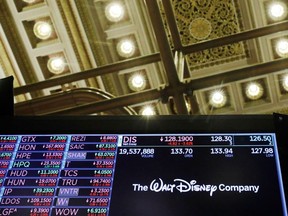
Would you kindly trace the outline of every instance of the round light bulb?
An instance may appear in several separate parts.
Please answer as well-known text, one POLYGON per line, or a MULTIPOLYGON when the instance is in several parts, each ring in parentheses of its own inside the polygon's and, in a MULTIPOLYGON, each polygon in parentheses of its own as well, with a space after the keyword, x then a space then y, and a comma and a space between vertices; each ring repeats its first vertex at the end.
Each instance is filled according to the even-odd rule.
POLYGON ((138 76, 133 77, 132 82, 133 85, 138 88, 142 87, 144 83, 144 80, 142 76, 138 75, 138 76))
POLYGON ((286 92, 287 90, 288 92, 288 75, 284 75, 286 76, 283 76, 282 83, 282 85, 286 92))
POLYGON ((48 64, 47 64, 49 71, 55 74, 62 74, 60 73, 64 72, 65 68, 65 62, 63 57, 53 57, 48 60, 48 64))
POLYGON ((131 40, 126 39, 119 41, 117 45, 117 50, 120 56, 127 58, 132 56, 135 52, 135 48, 136 49, 133 41, 131 40))
POLYGON ((156 113, 152 106, 148 106, 144 107, 141 111, 141 115, 152 116, 150 115, 155 115, 156 113))
POLYGON ((112 2, 108 4, 105 9, 105 14, 108 20, 112 22, 117 22, 124 18, 125 12, 125 10, 123 4, 119 2, 112 2))
POLYGON ((249 99, 256 100, 262 97, 264 92, 263 89, 263 87, 258 83, 251 83, 247 85, 246 90, 246 95, 249 99))
POLYGON ((52 27, 50 23, 48 22, 43 21, 40 21, 36 22, 33 28, 34 33, 39 39, 44 40, 48 39, 51 35, 53 30, 52 31, 52 27))
POLYGON ((284 19, 287 15, 287 8, 286 4, 283 4, 285 3, 278 1, 280 2, 273 2, 269 5, 268 9, 268 13, 271 19, 272 19, 276 21, 278 21, 284 19))
POLYGON ((131 90, 136 91, 140 91, 144 89, 145 89, 146 85, 146 81, 144 76, 141 74, 135 74, 131 76, 128 81, 129 86, 131 90))
POLYGON ((211 92, 211 93, 209 97, 209 102, 212 106, 216 108, 220 108, 224 106, 226 104, 227 100, 227 98, 224 92, 225 91, 219 90, 218 90, 211 92))
POLYGON ((279 56, 283 57, 287 57, 288 55, 288 39, 283 39, 279 40, 276 44, 276 51, 279 56))
POLYGON ((30 4, 32 4, 37 1, 35 0, 23 0, 23 2, 30 4))

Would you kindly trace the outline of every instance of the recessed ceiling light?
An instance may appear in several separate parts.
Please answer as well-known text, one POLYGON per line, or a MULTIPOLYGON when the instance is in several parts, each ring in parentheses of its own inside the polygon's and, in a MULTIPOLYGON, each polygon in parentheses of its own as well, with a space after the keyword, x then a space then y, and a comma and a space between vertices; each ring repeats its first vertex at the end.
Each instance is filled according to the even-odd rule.
POLYGON ((255 82, 248 84, 246 87, 246 88, 245 92, 247 97, 252 100, 256 100, 262 97, 264 93, 264 89, 263 89, 262 85, 257 82, 255 82))
POLYGON ((52 27, 50 23, 46 21, 37 21, 34 25, 33 29, 35 36, 42 40, 46 40, 47 39, 52 35, 52 31, 53 31, 52 27))
POLYGON ((63 57, 53 57, 48 60, 47 66, 50 72, 54 73, 55 74, 60 74, 64 72, 66 66, 65 61, 63 57))
POLYGON ((279 40, 276 44, 276 48, 275 48, 278 55, 282 57, 287 57, 288 55, 288 39, 283 39, 279 40))
POLYGON ((209 101, 210 105, 211 105, 216 108, 220 108, 224 106, 227 102, 227 97, 224 91, 222 90, 214 90, 216 91, 212 91, 209 96, 209 101))
POLYGON ((275 21, 279 21, 284 19, 287 15, 287 5, 284 3, 280 1, 272 1, 268 7, 268 13, 271 19, 275 21))
POLYGON ((155 109, 151 106, 146 106, 142 108, 140 112, 141 115, 149 116, 154 115, 156 115, 155 109))
POLYGON ((105 14, 108 20, 112 22, 117 22, 123 19, 123 18, 125 14, 125 10, 123 4, 121 2, 115 1, 117 2, 112 2, 107 5, 105 9, 105 14))
POLYGON ((133 53, 134 55, 136 49, 135 46, 134 42, 132 40, 126 39, 122 39, 124 40, 120 40, 117 45, 117 50, 120 56, 127 58, 133 56, 133 53))
POLYGON ((286 92, 287 90, 288 92, 288 75, 287 74, 283 76, 282 79, 282 85, 286 92))
POLYGON ((35 0, 23 0, 23 2, 30 4, 32 4, 37 1, 35 0))
POLYGON ((136 91, 140 91, 144 89, 145 89, 147 83, 145 77, 141 74, 135 73, 134 75, 130 76, 130 77, 128 81, 129 86, 131 90, 136 91))

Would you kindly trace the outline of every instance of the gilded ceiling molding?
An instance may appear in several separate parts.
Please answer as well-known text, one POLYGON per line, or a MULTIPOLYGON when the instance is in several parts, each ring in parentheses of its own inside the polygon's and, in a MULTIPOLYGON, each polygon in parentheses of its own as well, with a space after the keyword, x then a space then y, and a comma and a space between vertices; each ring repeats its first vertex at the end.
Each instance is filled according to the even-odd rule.
POLYGON ((69 0, 60 0, 62 1, 57 1, 57 3, 61 12, 62 17, 65 24, 65 26, 70 38, 72 39, 71 41, 73 45, 76 55, 77 53, 77 58, 80 60, 79 63, 81 70, 84 70, 91 69, 91 64, 88 57, 83 41, 82 37, 79 31, 79 29, 72 10, 69 0))
MULTIPOLYGON (((288 108, 284 108, 286 107, 279 109, 275 109, 273 110, 272 108, 272 111, 261 113, 260 111, 260 114, 271 114, 275 113, 279 114, 288 115, 288 108)), ((261 110, 257 110, 257 115, 258 113, 258 112, 261 110)))
MULTIPOLYGON (((234 34, 240 32, 243 27, 241 23, 241 18, 237 9, 238 5, 232 0, 223 1, 217 0, 186 0, 184 1, 172 0, 172 4, 181 40, 183 46, 187 46, 198 43, 200 42, 234 34)), ((196 70, 212 66, 235 61, 247 58, 247 52, 244 42, 236 43, 210 49, 186 55, 186 59, 189 65, 190 71, 196 70)))
POLYGON ((94 29, 95 28, 92 19, 91 21, 90 11, 88 7, 94 7, 94 3, 88 0, 86 1, 75 1, 75 3, 77 7, 78 13, 82 22, 87 38, 89 38, 89 43, 98 66, 105 65, 107 64, 107 62, 104 56, 99 50, 101 50, 101 47, 99 43, 95 43, 95 41, 99 41, 99 39, 96 35, 94 29))
POLYGON ((5 46, 2 41, 0 37, 0 54, 1 52, 0 59, 0 63, 5 74, 5 76, 14 76, 14 86, 16 87, 20 86, 18 78, 12 65, 6 49, 5 50, 5 46))
MULTIPOLYGON (((62 1, 57 1, 58 6, 65 24, 66 30, 68 34, 71 39, 71 42, 77 58, 81 71, 83 71, 88 70, 92 68, 92 65, 89 59, 89 58, 88 54, 84 45, 83 39, 74 16, 72 8, 69 0, 60 0, 62 1)), ((92 78, 88 80, 90 86, 97 86, 97 83, 95 79, 92 78)))
MULTIPOLYGON (((20 86, 20 83, 17 74, 16 74, 13 66, 11 62, 8 54, 4 44, 0 37, 0 54, 1 52, 0 59, 0 64, 4 72, 7 77, 12 75, 14 78, 13 86, 18 87, 20 86)), ((16 99, 18 102, 23 101, 27 100, 26 99, 25 95, 20 95, 16 97, 16 99)))
MULTIPOLYGON (((101 27, 99 23, 97 23, 97 20, 92 20, 97 18, 96 14, 93 14, 95 8, 95 4, 94 0, 89 0, 81 1, 83 0, 79 1, 75 1, 76 6, 84 29, 88 39, 89 39, 89 44, 96 62, 97 66, 102 66, 110 63, 112 62, 107 59, 108 52, 104 49, 108 47, 103 48, 103 43, 99 43, 99 41, 106 41, 106 37, 105 39, 101 38, 100 32, 104 31, 101 27), (99 29, 95 28, 99 27, 99 29)), ((101 81, 102 80, 107 90, 108 88, 110 93, 114 95, 118 95, 119 92, 117 90, 113 81, 113 75, 115 74, 106 74, 108 75, 101 76, 101 81)))
POLYGON ((37 79, 34 75, 34 70, 29 59, 29 57, 22 41, 22 40, 21 36, 17 30, 16 25, 11 14, 8 6, 5 0, 0 0, 0 21, 12 51, 16 61, 18 64, 20 70, 26 83, 33 83, 37 81, 37 79))

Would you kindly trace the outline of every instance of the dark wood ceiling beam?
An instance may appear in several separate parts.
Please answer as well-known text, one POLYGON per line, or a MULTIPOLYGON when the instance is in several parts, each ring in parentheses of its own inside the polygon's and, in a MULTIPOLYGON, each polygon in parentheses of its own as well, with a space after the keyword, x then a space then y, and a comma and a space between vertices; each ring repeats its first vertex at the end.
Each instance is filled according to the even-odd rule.
POLYGON ((273 61, 255 65, 249 67, 238 69, 215 75, 195 80, 191 80, 189 83, 184 86, 186 89, 190 89, 190 91, 193 91, 210 87, 220 85, 246 79, 249 78, 253 79, 263 75, 265 75, 278 71, 285 70, 288 66, 288 58, 283 58, 285 59, 281 59, 273 61))
POLYGON ((80 72, 63 76, 42 81, 36 83, 28 84, 24 86, 18 87, 14 89, 14 94, 17 95, 35 91, 40 90, 51 87, 64 84, 73 82, 99 76, 110 73, 115 72, 129 68, 136 67, 136 66, 148 64, 157 62, 161 60, 160 55, 159 53, 154 53, 156 54, 153 54, 141 57, 114 63, 89 70, 82 72, 80 72))
MULTIPOLYGON (((182 53, 183 46, 182 45, 181 39, 177 25, 176 18, 173 10, 171 1, 167 1, 163 0, 162 3, 165 11, 166 17, 172 40, 174 48, 174 52, 177 51, 181 52, 182 53)), ((189 74, 189 68, 187 62, 188 61, 184 61, 184 73, 183 75, 185 76, 184 74, 189 74)))
POLYGON ((175 50, 182 50, 182 45, 180 36, 176 21, 175 17, 171 3, 171 1, 164 1, 166 0, 162 1, 163 6, 165 11, 166 17, 170 31, 174 47, 175 50))
POLYGON ((177 91, 178 87, 181 83, 179 79, 173 55, 166 33, 163 22, 158 3, 154 0, 146 0, 147 8, 149 13, 153 28, 159 48, 160 52, 161 59, 167 76, 169 88, 170 87, 176 90, 172 94, 178 114, 188 114, 188 112, 184 96, 182 93, 177 91))
POLYGON ((116 108, 120 108, 135 104, 141 103, 144 101, 148 101, 159 100, 161 97, 162 92, 159 90, 155 89, 151 89, 151 90, 144 91, 139 93, 136 93, 118 97, 105 100, 98 101, 96 102, 78 106, 71 108, 58 111, 51 113, 47 113, 44 115, 62 115, 89 114, 98 113, 111 110, 116 108))
POLYGON ((148 10, 153 27, 153 28, 159 48, 160 52, 161 59, 162 61, 168 77, 167 77, 169 84, 169 85, 174 86, 176 87, 180 82, 174 61, 174 57, 166 34, 163 22, 159 9, 157 1, 153 0, 146 0, 146 2, 148 10))
POLYGON ((288 21, 283 21, 285 22, 281 22, 263 27, 246 31, 231 35, 215 39, 202 42, 188 46, 182 47, 182 51, 185 55, 188 54, 195 52, 201 51, 207 49, 218 47, 247 40, 256 38, 269 35, 275 33, 282 31, 287 31, 288 27, 288 21))

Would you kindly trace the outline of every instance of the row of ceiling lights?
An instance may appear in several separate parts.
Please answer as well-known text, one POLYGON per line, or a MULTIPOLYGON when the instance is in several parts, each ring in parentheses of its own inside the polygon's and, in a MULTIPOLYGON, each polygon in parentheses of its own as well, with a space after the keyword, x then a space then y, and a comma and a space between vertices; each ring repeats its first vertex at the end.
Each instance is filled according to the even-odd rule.
MULTIPOLYGON (((106 5, 105 12, 106 17, 109 21, 114 22, 118 22, 125 18, 125 8, 124 6, 121 2, 117 1, 113 1, 106 5)), ((136 50, 136 48, 135 44, 133 40, 124 38, 125 39, 120 40, 117 45, 117 51, 120 56, 126 58, 132 57, 134 54, 136 50)), ((144 75, 140 73, 135 73, 129 77, 128 81, 128 85, 132 91, 140 91, 145 89, 147 85, 147 81, 144 75)), ((151 105, 146 105, 140 110, 140 114, 143 115, 155 115, 156 113, 155 108, 151 105)))
MULTIPOLYGON (((288 13, 287 6, 284 2, 280 1, 271 1, 268 5, 268 12, 269 18, 273 20, 274 21, 281 21, 287 18, 288 13)), ((276 53, 281 57, 288 57, 288 40, 287 38, 283 38, 278 40, 275 46, 276 53)))
MULTIPOLYGON (((224 107, 227 103, 228 99, 227 96, 227 92, 223 89, 216 89, 218 90, 211 91, 209 95, 209 103, 212 107, 216 108, 220 108, 224 107)), ((257 100, 259 99, 263 96, 264 90, 263 86, 260 83, 256 82, 252 82, 247 85, 246 84, 245 93, 246 97, 251 100, 257 100)))
MULTIPOLYGON (((269 18, 276 22, 281 21, 287 18, 288 11, 287 9, 287 5, 284 3, 280 1, 271 1, 268 5, 267 10, 268 8, 267 13, 269 16, 269 18)), ((226 91, 223 89, 218 89, 210 92, 208 101, 211 106, 215 108, 221 108, 225 106, 227 104, 228 100, 226 91)), ((245 95, 248 99, 253 100, 257 100, 261 98, 263 96, 264 92, 264 85, 258 82, 251 82, 245 86, 245 95)), ((281 38, 276 42, 275 46, 275 50, 278 56, 281 57, 288 57, 288 39, 286 38, 281 38)), ((288 75, 284 75, 282 78, 281 83, 284 90, 288 92, 288 75)))
MULTIPOLYGON (((111 2, 106 6, 105 10, 105 14, 107 19, 112 22, 118 22, 122 20, 125 16, 125 10, 124 6, 121 2, 117 1, 113 2, 111 2)), ((120 56, 126 58, 133 56, 136 50, 136 47, 134 41, 130 39, 124 39, 120 40, 117 45, 117 51, 120 56)), ((145 89, 147 85, 147 81, 144 75, 140 73, 134 73, 134 74, 130 76, 128 80, 128 84, 131 90, 134 91, 140 91, 145 89)), ((140 110, 140 114, 143 115, 154 115, 156 114, 155 109, 152 105, 146 105, 140 110)))
POLYGON ((268 6, 268 14, 271 19, 275 21, 280 21, 286 18, 287 14, 287 5, 284 3, 280 1, 271 1, 268 6))
MULTIPOLYGON (((225 106, 227 104, 228 100, 228 95, 227 91, 223 88, 219 89, 218 89, 210 91, 209 96, 209 100, 208 100, 210 105, 215 108, 221 108, 225 106)), ((264 88, 263 84, 257 81, 255 81, 248 83, 244 88, 245 95, 249 100, 253 101, 261 99, 264 94, 264 88)), ((287 92, 288 92, 288 74, 286 74, 282 76, 281 85, 283 89, 287 92)))
MULTIPOLYGON (((108 21, 113 22, 118 22, 124 19, 125 15, 125 8, 122 2, 118 1, 112 1, 106 5, 105 10, 105 14, 108 21)), ((33 29, 34 35, 39 39, 43 41, 48 40, 55 34, 52 23, 49 19, 44 20, 40 20, 35 22, 33 29)), ((50 72, 56 75, 58 75, 64 72, 67 66, 64 55, 60 55, 50 57, 47 62, 47 67, 50 72)), ((124 58, 128 58, 133 56, 136 50, 135 42, 130 39, 125 38, 118 41, 116 49, 119 55, 124 58)), ((129 87, 133 91, 140 91, 145 89, 147 85, 147 81, 145 76, 141 73, 134 73, 129 77, 128 82, 129 87)), ((140 110, 140 114, 145 115, 155 115, 156 113, 154 107, 150 105, 147 105, 140 110)), ((33 4, 38 3, 38 0, 22 0, 28 4, 33 4)))
MULTIPOLYGON (((33 29, 35 36, 39 39, 44 41, 50 39, 53 34, 54 30, 51 21, 47 19, 48 20, 40 20, 35 22, 33 29)), ((106 16, 109 21, 117 22, 121 20, 124 16, 124 12, 125 12, 123 4, 119 2, 112 2, 106 6, 106 8, 105 12, 106 16)), ((117 51, 120 56, 126 58, 133 56, 136 50, 136 48, 135 44, 133 40, 124 38, 124 39, 120 40, 117 45, 117 51)), ((59 59, 55 58, 55 57, 50 61, 48 61, 48 65, 47 65, 50 72, 54 74, 59 74, 63 72, 65 67, 64 68, 65 60, 63 56, 59 56, 59 59), (60 63, 64 64, 62 65, 64 66, 60 66, 60 63), (55 69, 55 65, 57 65, 56 70, 55 69), (62 70, 59 69, 61 68, 62 70)), ((35 2, 32 0, 23 0, 28 3, 30 3, 35 2)))

